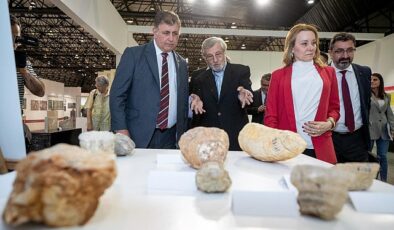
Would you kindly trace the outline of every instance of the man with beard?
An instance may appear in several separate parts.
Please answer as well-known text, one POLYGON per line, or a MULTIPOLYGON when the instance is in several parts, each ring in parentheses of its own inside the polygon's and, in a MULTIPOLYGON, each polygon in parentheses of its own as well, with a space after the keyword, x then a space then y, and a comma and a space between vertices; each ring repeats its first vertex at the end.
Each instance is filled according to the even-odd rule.
POLYGON ((253 103, 250 76, 250 68, 244 65, 229 63, 226 54, 227 46, 223 39, 216 37, 210 37, 203 41, 201 52, 209 68, 197 76, 193 81, 192 93, 198 95, 203 104, 203 114, 193 116, 193 123, 195 126, 216 127, 225 130, 229 136, 230 146, 230 150, 241 150, 237 139, 239 132, 248 122, 247 112, 245 106, 253 103))
POLYGON ((371 91, 371 72, 370 68, 366 66, 362 66, 352 63, 356 49, 355 46, 356 41, 354 36, 348 33, 337 33, 332 39, 330 43, 329 51, 332 61, 331 65, 335 68, 337 77, 340 105, 340 118, 338 121, 333 133, 333 140, 338 162, 364 162, 368 161, 368 153, 369 131, 368 126, 371 91))

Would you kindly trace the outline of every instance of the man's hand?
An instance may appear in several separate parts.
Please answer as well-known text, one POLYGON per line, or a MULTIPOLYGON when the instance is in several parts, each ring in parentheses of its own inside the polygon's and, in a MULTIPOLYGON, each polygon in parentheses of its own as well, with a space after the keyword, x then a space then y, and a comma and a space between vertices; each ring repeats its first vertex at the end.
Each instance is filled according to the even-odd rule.
POLYGON ((240 85, 237 89, 238 93, 239 91, 238 97, 241 103, 241 107, 244 108, 245 106, 246 105, 250 105, 253 101, 253 93, 246 89, 241 86, 240 85))
POLYGON ((130 137, 129 133, 127 129, 123 129, 125 130, 117 130, 114 132, 119 133, 125 135, 129 137, 130 137))
POLYGON ((191 110, 195 112, 197 114, 202 114, 206 112, 203 108, 203 103, 198 95, 194 94, 191 94, 190 97, 191 97, 191 101, 190 106, 191 110))
POLYGON ((266 106, 264 105, 260 105, 258 108, 258 112, 261 113, 265 111, 266 106))

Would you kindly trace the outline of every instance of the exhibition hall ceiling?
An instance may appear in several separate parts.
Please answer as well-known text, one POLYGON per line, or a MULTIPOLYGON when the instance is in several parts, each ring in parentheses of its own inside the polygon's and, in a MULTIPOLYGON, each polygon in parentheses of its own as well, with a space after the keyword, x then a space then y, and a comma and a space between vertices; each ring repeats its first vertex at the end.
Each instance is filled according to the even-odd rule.
MULTIPOLYGON (((308 0, 170 0, 151 1, 110 0, 128 25, 143 26, 152 26, 155 12, 159 10, 171 10, 179 14, 183 27, 200 28, 207 28, 261 30, 279 30, 286 31, 298 22, 302 22, 315 24, 320 31, 329 32, 344 31, 364 33, 383 33, 387 35, 394 32, 394 0, 315 0, 313 4, 308 4, 308 0)), ((38 47, 27 47, 27 51, 37 73, 43 78, 66 83, 65 86, 81 86, 84 93, 94 88, 94 79, 98 71, 116 68, 116 59, 114 53, 80 26, 48 0, 8 0, 10 13, 18 17, 22 24, 22 34, 38 38, 40 42, 38 47)), ((226 41, 230 50, 279 51, 283 51, 284 38, 269 36, 245 36, 224 35, 220 36, 226 41)), ((177 51, 183 56, 188 59, 190 72, 205 65, 200 53, 201 44, 204 39, 213 35, 187 34, 182 34, 178 44, 177 51)), ((152 40, 152 34, 134 33, 133 37, 140 44, 144 44, 152 40)), ((320 49, 327 52, 329 39, 321 39, 320 49)), ((367 42, 359 41, 358 46, 367 42)))

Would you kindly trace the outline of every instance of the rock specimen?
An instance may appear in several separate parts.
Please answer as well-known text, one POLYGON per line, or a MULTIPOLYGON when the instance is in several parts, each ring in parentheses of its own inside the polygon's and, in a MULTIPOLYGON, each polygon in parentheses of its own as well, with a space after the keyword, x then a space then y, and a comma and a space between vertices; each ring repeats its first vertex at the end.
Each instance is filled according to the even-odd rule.
POLYGON ((81 148, 88 150, 93 153, 110 153, 114 154, 115 148, 115 136, 112 132, 104 131, 88 131, 90 132, 85 132, 80 134, 78 138, 79 138, 81 148))
POLYGON ((373 183, 373 179, 375 179, 380 167, 379 164, 375 163, 357 163, 353 162, 355 163, 340 163, 336 164, 333 168, 334 170, 338 170, 342 172, 342 174, 350 174, 349 176, 349 180, 347 184, 348 188, 348 190, 354 191, 355 190, 365 190, 369 188, 372 184, 373 183))
POLYGON ((253 123, 248 123, 239 133, 238 139, 241 149, 254 158, 263 161, 281 161, 293 158, 304 151, 307 145, 306 143, 299 134, 289 131, 281 130, 270 128, 261 124, 253 123))
POLYGON ((179 146, 184 158, 192 167, 197 169, 200 168, 203 163, 209 161, 217 161, 222 163, 225 161, 229 147, 229 139, 227 133, 223 130, 218 128, 196 127, 184 133, 181 137, 179 142, 179 146))
POLYGON ((78 147, 65 144, 59 144, 50 148, 37 152, 31 153, 15 167, 17 174, 13 186, 13 190, 10 196, 3 214, 3 218, 6 223, 14 226, 29 222, 37 222, 56 227, 64 226, 83 225, 92 217, 98 205, 99 198, 104 192, 113 182, 116 176, 116 170, 115 163, 110 154, 93 154, 85 150, 78 147))
POLYGON ((214 193, 225 192, 231 185, 231 180, 228 173, 224 168, 222 163, 215 161, 211 161, 203 164, 201 168, 197 171, 196 176, 196 183, 199 190, 209 193, 214 193))
POLYGON ((347 199, 347 188, 346 184, 348 179, 339 172, 335 170, 309 165, 301 165, 294 167, 291 173, 291 181, 298 191, 298 195, 297 200, 302 214, 316 216, 323 219, 329 220, 334 218, 336 214, 340 212, 347 199))
POLYGON ((131 139, 131 138, 125 135, 118 133, 116 134, 115 135, 115 154, 118 156, 123 156, 132 154, 134 149, 135 149, 135 144, 131 139))

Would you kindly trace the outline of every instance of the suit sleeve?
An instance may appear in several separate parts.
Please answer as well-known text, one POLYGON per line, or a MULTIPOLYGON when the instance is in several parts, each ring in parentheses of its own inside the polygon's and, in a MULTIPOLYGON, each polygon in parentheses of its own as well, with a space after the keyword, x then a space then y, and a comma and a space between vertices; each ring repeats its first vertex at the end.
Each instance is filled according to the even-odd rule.
POLYGON ((271 78, 270 84, 267 95, 269 95, 269 97, 267 97, 266 103, 266 107, 264 119, 264 125, 274 128, 278 128, 278 103, 277 98, 279 98, 279 88, 280 84, 279 79, 281 76, 280 77, 280 73, 276 72, 273 72, 271 78))
POLYGON ((339 119, 340 115, 339 110, 340 112, 340 107, 339 96, 337 79, 335 74, 335 70, 333 68, 329 68, 329 73, 331 84, 331 89, 330 94, 328 107, 328 111, 327 118, 330 117, 332 117, 335 121, 336 123, 339 119))
POLYGON ((388 99, 388 103, 386 112, 387 120, 388 124, 390 125, 390 129, 392 133, 394 130, 394 115, 390 105, 391 101, 390 95, 389 97, 388 95, 386 96, 388 99))
POLYGON ((110 104, 111 122, 111 126, 112 130, 118 130, 127 129, 126 114, 126 105, 128 98, 129 93, 128 93, 132 86, 134 67, 135 69, 135 58, 133 52, 131 48, 126 48, 122 56, 119 64, 117 68, 116 74, 111 88, 110 95, 110 104))

